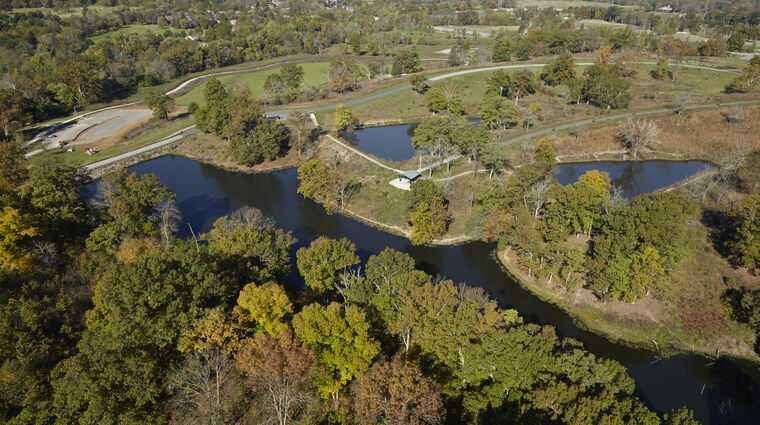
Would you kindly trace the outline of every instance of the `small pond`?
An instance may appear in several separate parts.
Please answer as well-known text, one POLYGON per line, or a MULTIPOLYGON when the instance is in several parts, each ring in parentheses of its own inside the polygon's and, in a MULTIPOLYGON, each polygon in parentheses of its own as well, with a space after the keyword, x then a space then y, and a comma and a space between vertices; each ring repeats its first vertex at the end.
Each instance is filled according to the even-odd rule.
MULTIPOLYGON (((359 149, 372 155, 378 158, 398 162, 407 160, 415 156, 416 152, 412 145, 412 138, 418 123, 404 124, 363 128, 349 132, 344 132, 340 133, 341 138, 359 149)), ((481 119, 468 119, 469 122, 479 123, 481 119)))
POLYGON ((639 195, 653 192, 658 189, 669 186, 685 179, 707 168, 712 168, 714 164, 703 161, 672 161, 649 160, 645 161, 607 161, 572 163, 564 163, 558 164, 558 171, 556 177, 560 184, 567 185, 575 183, 581 175, 590 170, 597 170, 609 173, 612 183, 622 189, 622 196, 629 199, 639 195))

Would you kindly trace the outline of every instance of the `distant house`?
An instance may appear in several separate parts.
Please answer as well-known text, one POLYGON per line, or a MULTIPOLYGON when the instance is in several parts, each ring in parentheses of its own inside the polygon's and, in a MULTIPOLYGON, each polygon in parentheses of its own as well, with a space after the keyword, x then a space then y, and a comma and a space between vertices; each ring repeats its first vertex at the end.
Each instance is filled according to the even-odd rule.
POLYGON ((675 11, 675 6, 671 4, 658 8, 658 12, 667 13, 671 13, 675 11))

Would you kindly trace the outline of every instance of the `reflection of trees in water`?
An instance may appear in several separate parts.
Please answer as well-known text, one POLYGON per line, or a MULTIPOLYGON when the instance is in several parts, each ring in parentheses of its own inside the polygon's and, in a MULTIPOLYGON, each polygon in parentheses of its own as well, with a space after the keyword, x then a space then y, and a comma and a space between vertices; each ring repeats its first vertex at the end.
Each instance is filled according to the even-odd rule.
POLYGON ((409 125, 406 131, 407 136, 411 139, 414 135, 414 133, 417 127, 418 127, 418 123, 414 123, 414 124, 409 125))
POLYGON ((341 131, 337 133, 341 138, 353 146, 357 146, 360 140, 358 136, 358 135, 353 132, 345 131, 341 131))
POLYGON ((705 391, 704 393, 708 398, 708 409, 713 423, 727 423, 745 416, 741 409, 737 411, 738 406, 756 412, 760 402, 760 372, 755 364, 746 360, 737 359, 733 360, 723 357, 716 360, 710 358, 695 355, 688 358, 684 363, 684 368, 701 382, 718 386, 718 391, 705 391))
POLYGON ((623 190, 623 196, 630 199, 634 194, 639 192, 641 180, 639 177, 643 175, 645 168, 642 163, 638 163, 630 162, 631 163, 619 164, 617 168, 618 168, 619 175, 617 177, 611 176, 614 185, 620 186, 623 190))

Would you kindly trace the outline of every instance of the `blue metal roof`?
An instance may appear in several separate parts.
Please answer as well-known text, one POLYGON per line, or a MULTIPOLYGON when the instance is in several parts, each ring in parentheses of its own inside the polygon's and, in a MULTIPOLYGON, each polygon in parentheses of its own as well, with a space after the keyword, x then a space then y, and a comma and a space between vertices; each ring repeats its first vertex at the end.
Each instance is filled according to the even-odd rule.
POLYGON ((413 181, 422 176, 421 175, 417 170, 411 170, 403 173, 399 174, 399 178, 400 177, 406 178, 413 181))

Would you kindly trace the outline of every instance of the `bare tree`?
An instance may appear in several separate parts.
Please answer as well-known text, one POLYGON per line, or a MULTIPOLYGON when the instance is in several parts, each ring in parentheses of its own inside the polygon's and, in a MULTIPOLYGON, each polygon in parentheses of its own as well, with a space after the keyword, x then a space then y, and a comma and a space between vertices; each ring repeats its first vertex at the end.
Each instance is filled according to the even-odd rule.
POLYGON ((586 129, 585 125, 581 124, 578 124, 570 129, 570 135, 574 136, 575 138, 575 143, 577 144, 579 140, 580 136, 581 136, 585 133, 586 129))
POLYGON ((274 227, 276 223, 274 219, 265 215, 260 209, 249 206, 244 206, 230 214, 230 221, 236 224, 265 228, 274 227))
POLYGON ((689 105, 693 103, 692 97, 687 94, 675 94, 673 108, 676 113, 679 117, 688 109, 689 105))
POLYGON ((721 112, 721 115, 725 118, 728 123, 734 123, 740 121, 743 117, 743 111, 739 106, 734 105, 721 112))
POLYGON ((40 260, 40 262, 46 266, 50 267, 56 264, 59 258, 57 248, 53 242, 45 241, 33 241, 32 251, 36 257, 40 260))
POLYGON ((241 418, 244 395, 240 377, 229 355, 216 349, 193 352, 187 356, 181 367, 170 376, 169 388, 174 394, 170 402, 173 423, 188 425, 221 425, 234 424, 241 418))
POLYGON ((551 119, 554 113, 554 109, 552 104, 548 102, 544 101, 543 100, 540 104, 540 116, 542 123, 549 119, 551 119))
POLYGON ((618 128, 618 138, 629 150, 633 157, 637 157, 640 152, 656 141, 659 134, 659 130, 653 121, 645 120, 634 120, 630 118, 620 124, 618 128))
POLYGON ((547 178, 534 183, 526 193, 526 199, 533 206, 534 212, 534 217, 537 217, 541 209, 547 201, 548 193, 551 187, 551 180, 547 178))
POLYGON ((165 245, 169 243, 171 237, 177 229, 177 223, 181 216, 181 214, 173 199, 165 199, 156 205, 156 209, 154 213, 156 219, 158 223, 160 234, 165 245))
POLYGON ((303 154, 309 147, 314 137, 314 130, 315 128, 309 115, 301 111, 294 111, 289 114, 285 122, 290 132, 290 141, 291 147, 295 148, 299 154, 303 154))
POLYGON ((254 388, 267 394, 264 399, 264 405, 274 413, 274 419, 278 425, 285 425, 297 419, 312 401, 315 393, 311 385, 312 376, 311 369, 316 360, 314 353, 309 349, 299 344, 297 340, 287 333, 275 339, 260 333, 243 345, 237 356, 238 367, 248 376, 254 388))

